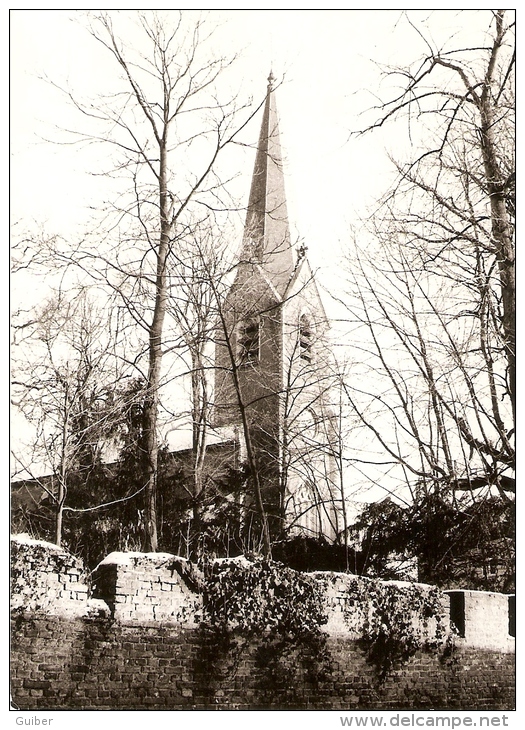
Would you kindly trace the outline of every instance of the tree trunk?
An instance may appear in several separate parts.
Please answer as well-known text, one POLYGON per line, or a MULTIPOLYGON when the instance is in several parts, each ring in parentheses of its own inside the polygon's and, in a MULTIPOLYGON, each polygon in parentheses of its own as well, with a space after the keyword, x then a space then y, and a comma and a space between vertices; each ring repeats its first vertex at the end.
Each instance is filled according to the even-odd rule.
POLYGON ((157 262, 155 285, 155 302, 152 322, 149 332, 149 365, 146 400, 143 415, 144 441, 144 453, 146 472, 145 501, 145 544, 144 549, 148 552, 156 552, 158 547, 157 524, 158 449, 157 424, 160 380, 161 376, 163 327, 167 303, 167 290, 166 261, 169 248, 171 225, 169 218, 169 200, 167 186, 167 127, 160 144, 159 190, 160 206, 160 237, 156 254, 157 262))
POLYGON ((490 99, 482 97, 480 110, 482 118, 481 133, 483 159, 490 200, 492 233, 495 245, 501 286, 502 308, 502 324, 505 337, 505 348, 508 364, 508 385, 513 410, 514 422, 516 414, 516 336, 515 327, 516 305, 515 276, 515 256, 510 223, 505 198, 505 182, 499 167, 493 131, 494 121, 494 110, 490 99))
POLYGON ((59 491, 57 496, 57 500, 55 522, 55 542, 58 547, 61 547, 62 541, 63 519, 63 510, 65 499, 65 491, 61 482, 59 486, 59 491))
POLYGON ((199 542, 202 532, 201 505, 204 482, 204 466, 206 450, 206 436, 208 399, 206 381, 200 356, 195 350, 192 354, 192 447, 193 471, 193 493, 192 497, 193 531, 194 536, 191 541, 190 550, 190 558, 199 559, 199 542))

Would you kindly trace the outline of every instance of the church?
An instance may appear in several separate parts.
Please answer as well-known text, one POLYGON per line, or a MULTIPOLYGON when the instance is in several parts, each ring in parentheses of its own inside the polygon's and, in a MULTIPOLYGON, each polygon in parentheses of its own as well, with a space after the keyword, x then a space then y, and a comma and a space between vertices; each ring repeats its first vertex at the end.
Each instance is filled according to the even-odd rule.
POLYGON ((243 238, 233 283, 225 298, 216 335, 214 427, 233 429, 238 434, 241 456, 257 474, 263 503, 273 534, 290 536, 301 534, 333 540, 340 529, 342 499, 337 458, 338 430, 330 399, 335 366, 327 343, 328 320, 304 246, 295 250, 290 238, 274 79, 270 73, 249 198, 243 238))
MULTIPOLYGON (((213 414, 213 432, 203 454, 203 477, 198 493, 191 489, 196 469, 193 449, 165 448, 159 468, 158 516, 160 542, 163 548, 180 555, 191 554, 195 543, 218 554, 237 554, 242 550, 257 550, 260 545, 261 515, 265 515, 272 542, 302 536, 333 541, 344 531, 339 430, 331 400, 335 369, 328 341, 329 322, 304 247, 295 248, 290 237, 273 75, 269 76, 242 241, 238 251, 233 282, 222 302, 214 339, 215 352, 213 414)), ((137 523, 142 503, 128 496, 139 488, 133 469, 119 482, 119 464, 109 459, 93 472, 94 483, 87 487, 82 475, 72 474, 69 499, 85 506, 85 492, 92 493, 93 505, 108 501, 105 494, 124 498, 121 505, 117 500, 109 512, 71 512, 65 525, 64 539, 73 551, 90 553, 85 562, 96 564, 104 550, 141 549, 137 523), (102 530, 107 544, 92 539, 93 530, 102 530)), ((28 532, 49 540, 54 511, 48 492, 54 490, 54 476, 12 483, 13 531, 28 532)))

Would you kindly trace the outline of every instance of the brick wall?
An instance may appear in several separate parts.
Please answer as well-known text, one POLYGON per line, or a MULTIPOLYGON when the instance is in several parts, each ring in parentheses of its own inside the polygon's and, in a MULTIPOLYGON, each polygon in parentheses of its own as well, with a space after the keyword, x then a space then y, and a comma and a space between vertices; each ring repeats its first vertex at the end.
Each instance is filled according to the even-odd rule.
POLYGON ((81 560, 53 544, 30 539, 26 534, 11 538, 11 609, 23 608, 34 610, 42 610, 48 613, 82 614, 86 611, 88 595, 87 575, 81 560))
MULTIPOLYGON (((21 537, 12 542, 13 629, 12 634, 12 697, 19 709, 262 709, 512 709, 514 705, 514 641, 510 633, 513 623, 507 595, 458 590, 443 598, 443 616, 451 617, 460 630, 452 651, 421 651, 382 676, 360 642, 363 618, 371 608, 356 611, 357 621, 352 622, 352 607, 348 605, 350 582, 368 580, 335 573, 311 574, 323 587, 328 620, 319 636, 287 638, 270 632, 265 635, 213 635, 201 622, 203 576, 186 560, 166 554, 114 553, 101 562, 89 582, 80 562, 60 549, 21 537)), ((431 638, 434 625, 430 620, 427 629, 431 638)), ((418 586, 419 591, 433 590, 429 587, 418 586)))
POLYGON ((197 628, 180 628, 155 624, 119 625, 106 619, 73 619, 27 616, 15 621, 12 646, 12 697, 19 709, 257 709, 416 709, 509 710, 514 707, 514 666, 512 654, 460 647, 447 658, 431 653, 419 653, 380 681, 358 642, 347 637, 326 637, 326 643, 311 645, 299 642, 288 644, 261 637, 248 640, 238 637, 232 645, 218 643, 197 628))
POLYGON ((92 594, 94 598, 105 601, 110 608, 112 617, 119 622, 151 620, 180 625, 195 625, 202 606, 202 600, 197 590, 199 577, 188 560, 168 554, 160 553, 148 554, 131 552, 129 553, 111 553, 97 567, 92 576, 92 594))

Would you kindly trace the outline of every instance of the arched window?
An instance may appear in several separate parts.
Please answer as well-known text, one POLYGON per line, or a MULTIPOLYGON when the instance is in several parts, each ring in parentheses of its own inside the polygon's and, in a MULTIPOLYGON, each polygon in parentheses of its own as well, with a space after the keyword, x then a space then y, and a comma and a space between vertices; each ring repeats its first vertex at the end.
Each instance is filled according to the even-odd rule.
POLYGON ((254 318, 250 318, 239 323, 238 327, 237 342, 237 361, 239 365, 243 365, 257 362, 259 358, 259 321, 254 318))
POLYGON ((313 334, 312 328, 306 315, 302 315, 300 318, 299 327, 299 353, 301 359, 307 362, 311 362, 312 358, 313 334))

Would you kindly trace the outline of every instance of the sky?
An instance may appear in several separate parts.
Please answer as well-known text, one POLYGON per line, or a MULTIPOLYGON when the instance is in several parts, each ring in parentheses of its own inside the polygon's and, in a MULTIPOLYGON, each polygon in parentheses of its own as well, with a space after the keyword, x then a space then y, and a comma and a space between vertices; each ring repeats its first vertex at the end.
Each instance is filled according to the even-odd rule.
MULTIPOLYGON (((216 10, 210 11, 210 20, 217 25, 214 41, 218 50, 241 55, 231 82, 257 101, 263 99, 270 69, 278 81, 277 95, 292 238, 303 241, 321 286, 326 290, 336 288, 340 251, 378 198, 387 191, 392 175, 388 154, 402 155, 409 152, 405 126, 393 125, 363 136, 354 135, 371 119, 369 109, 380 99, 389 99, 397 92, 390 77, 383 75, 384 68, 409 64, 422 55, 426 48, 423 35, 435 46, 468 44, 471 32, 487 26, 487 11, 427 10, 410 11, 408 17, 403 10, 216 10)), ((80 152, 49 140, 63 141, 61 128, 75 125, 78 118, 54 84, 71 86, 82 97, 107 89, 110 82, 107 52, 87 33, 84 11, 34 10, 12 10, 11 15, 11 221, 46 227, 48 232, 74 237, 101 202, 103 182, 91 174, 100 162, 91 150, 80 152)), ((239 195, 247 200, 254 155, 249 148, 242 160, 238 184, 239 195)), ((43 293, 36 287, 18 286, 12 281, 13 301, 36 302, 43 293)), ((260 125, 260 115, 247 131, 247 141, 256 142, 260 125)), ((201 11, 185 10, 197 16, 201 11)))
MULTIPOLYGON (((468 12, 468 24, 464 11, 413 11, 410 16, 411 27, 403 11, 355 10, 211 10, 211 20, 217 23, 216 40, 218 48, 241 53, 236 80, 243 92, 262 100, 270 68, 280 84, 277 94, 283 148, 286 160, 286 180, 292 236, 305 240, 313 267, 326 265, 326 254, 334 253, 373 202, 385 192, 389 178, 388 153, 399 151, 401 133, 394 126, 360 138, 351 135, 363 126, 367 111, 379 96, 388 97, 394 90, 381 76, 381 65, 402 65, 420 56, 425 47, 418 31, 430 27, 436 45, 453 34, 463 33, 466 25, 486 24, 485 12, 468 12)), ((14 221, 29 215, 39 222, 46 220, 49 230, 71 231, 88 214, 87 206, 97 205, 97 181, 87 173, 94 160, 43 140, 60 139, 58 128, 76 120, 64 97, 41 77, 70 86, 78 92, 95 93, 104 83, 108 68, 107 52, 86 33, 83 11, 22 10, 11 13, 11 166, 12 213, 14 221)), ((241 173, 245 176, 247 198, 252 161, 248 158, 241 173)), ((253 140, 258 133, 258 118, 252 127, 253 140)))

